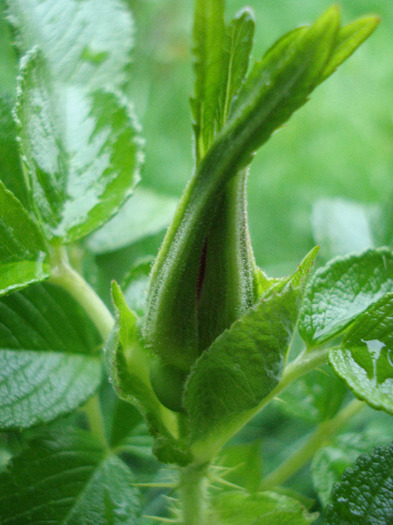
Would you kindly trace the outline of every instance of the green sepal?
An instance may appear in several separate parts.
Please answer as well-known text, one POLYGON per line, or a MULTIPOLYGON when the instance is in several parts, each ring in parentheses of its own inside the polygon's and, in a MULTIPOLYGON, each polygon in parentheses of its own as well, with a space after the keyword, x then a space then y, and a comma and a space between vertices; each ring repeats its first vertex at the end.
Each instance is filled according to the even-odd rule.
POLYGON ((139 336, 138 321, 137 317, 128 307, 119 286, 113 281, 112 288, 112 297, 116 312, 116 323, 113 331, 106 345, 107 364, 112 384, 118 396, 123 400, 136 406, 141 411, 147 422, 149 429, 155 440, 155 453, 160 461, 173 463, 184 464, 190 460, 189 455, 178 439, 178 431, 176 415, 165 407, 158 399, 153 389, 150 378, 150 357, 139 336))
POLYGON ((264 399, 279 382, 285 362, 287 353, 295 328, 301 304, 306 280, 318 250, 313 249, 313 257, 308 254, 295 273, 279 291, 273 289, 264 296, 241 317, 219 336, 195 363, 187 379, 184 400, 184 405, 188 415, 191 440, 195 442, 195 450, 203 450, 206 442, 213 442, 226 435, 226 429, 234 425, 237 417, 242 417, 242 413, 254 408, 264 399))

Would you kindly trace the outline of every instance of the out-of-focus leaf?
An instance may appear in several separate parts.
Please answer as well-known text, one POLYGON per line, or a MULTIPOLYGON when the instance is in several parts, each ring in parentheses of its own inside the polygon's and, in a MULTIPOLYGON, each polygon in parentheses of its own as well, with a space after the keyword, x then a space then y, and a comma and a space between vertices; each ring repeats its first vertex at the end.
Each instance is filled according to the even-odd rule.
POLYGON ((77 525, 115 525, 135 523, 141 508, 139 490, 132 485, 134 478, 132 471, 122 460, 112 454, 89 433, 72 427, 52 430, 33 439, 29 446, 17 457, 13 459, 6 471, 0 475, 0 515, 3 524, 13 525, 47 523, 77 525))
POLYGON ((139 180, 139 171, 142 159, 139 130, 129 105, 115 94, 108 91, 101 90, 88 94, 74 86, 63 87, 60 98, 51 79, 42 55, 36 50, 27 55, 22 62, 17 105, 17 113, 23 160, 27 173, 37 215, 43 220, 48 235, 64 238, 66 242, 78 239, 86 235, 110 218, 130 195, 133 187, 139 180))
POLYGON ((149 277, 154 258, 150 257, 142 260, 136 263, 125 277, 123 281, 123 286, 125 290, 124 295, 127 303, 131 310, 133 310, 139 317, 143 317, 145 313, 146 302, 148 289, 149 277))
POLYGON ((369 206, 341 199, 326 199, 324 198, 317 201, 313 206, 311 219, 313 232, 314 241, 321 245, 325 258, 329 258, 346 255, 352 252, 360 252, 374 247, 374 243, 371 225, 371 217, 373 209, 369 206))
POLYGON ((303 339, 309 344, 320 343, 338 334, 387 292, 393 291, 393 255, 390 250, 382 248, 375 250, 369 250, 361 254, 357 254, 335 259, 315 273, 307 288, 299 321, 299 331, 303 339))
POLYGON ((308 513, 304 506, 296 500, 283 495, 268 491, 251 494, 240 491, 226 491, 216 497, 213 503, 214 507, 209 525, 255 525, 283 525, 284 523, 289 525, 306 525, 311 523, 315 520, 316 516, 308 513))
POLYGON ((95 327, 82 309, 67 293, 52 285, 40 284, 0 299, 0 427, 4 429, 27 428, 36 424, 50 421, 63 414, 73 411, 90 397, 99 386, 102 376, 102 362, 98 353, 100 338, 95 327))
POLYGON ((88 248, 95 254, 100 254, 118 250, 125 247, 146 237, 154 235, 162 231, 167 228, 173 216, 177 203, 177 199, 163 195, 147 189, 137 188, 134 195, 124 205, 113 218, 109 221, 101 228, 92 234, 87 241, 88 248))

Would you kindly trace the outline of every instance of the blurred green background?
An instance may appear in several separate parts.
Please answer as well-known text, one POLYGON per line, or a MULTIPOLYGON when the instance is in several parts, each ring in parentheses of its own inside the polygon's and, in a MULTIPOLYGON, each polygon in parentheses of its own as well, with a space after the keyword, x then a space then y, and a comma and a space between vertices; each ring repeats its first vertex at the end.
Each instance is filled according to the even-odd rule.
MULTIPOLYGON (((390 199, 393 191, 393 47, 393 2, 386 0, 343 0, 339 3, 344 23, 368 13, 381 16, 381 23, 375 34, 325 83, 316 90, 311 99, 259 152, 252 166, 249 181, 249 219, 254 248, 258 264, 274 275, 291 271, 314 242, 310 218, 313 204, 325 197, 341 197, 365 204, 381 204, 390 199)), ((142 186, 162 195, 178 198, 193 170, 193 151, 189 99, 192 88, 191 34, 193 2, 184 0, 127 0, 135 16, 136 42, 128 94, 133 101, 146 138, 146 158, 142 186)), ((331 0, 255 0, 249 3, 255 11, 256 27, 254 59, 260 58, 263 52, 284 32, 298 25, 311 22, 331 4, 331 0)), ((166 215, 143 235, 131 236, 126 247, 95 257, 105 276, 120 278, 135 259, 148 254, 155 254, 163 235, 163 227, 169 220, 174 207, 162 205, 166 215)), ((13 93, 15 89, 16 57, 11 45, 11 36, 4 22, 0 28, 0 90, 13 93)), ((227 0, 227 17, 231 16, 244 5, 243 0, 227 0)), ((142 204, 135 195, 135 212, 140 222, 146 223, 142 204)), ((322 246, 322 259, 328 257, 328 249, 322 246)), ((132 222, 123 228, 137 228, 132 222)))

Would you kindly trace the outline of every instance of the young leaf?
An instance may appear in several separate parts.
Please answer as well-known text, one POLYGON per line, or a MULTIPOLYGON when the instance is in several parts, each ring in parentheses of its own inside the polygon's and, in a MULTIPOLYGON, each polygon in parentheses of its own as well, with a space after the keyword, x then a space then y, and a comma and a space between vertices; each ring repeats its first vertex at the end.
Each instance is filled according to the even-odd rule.
POLYGON ((102 362, 97 352, 100 342, 97 331, 85 313, 67 293, 50 284, 40 284, 3 298, 0 302, 0 429, 27 428, 36 424, 50 421, 63 414, 73 411, 90 397, 99 386, 102 376, 102 362))
POLYGON ((77 84, 90 90, 105 87, 121 87, 127 80, 127 69, 130 63, 130 55, 133 45, 134 24, 130 12, 125 3, 118 0, 89 0, 81 2, 77 0, 43 0, 7 0, 9 20, 17 36, 16 43, 21 56, 33 47, 38 46, 47 60, 52 76, 61 82, 77 84))
POLYGON ((43 235, 37 224, 23 207, 20 201, 0 182, 0 208, 2 214, 0 224, 0 295, 22 288, 29 284, 43 280, 49 276, 48 269, 44 261, 46 256, 47 248, 43 235))
POLYGON ((368 404, 377 409, 382 409, 393 414, 393 293, 388 293, 377 302, 358 318, 344 339, 340 348, 329 350, 329 361, 338 376, 342 378, 359 398, 365 400, 368 404))
POLYGON ((48 236, 60 237, 69 242, 85 236, 112 216, 131 193, 133 187, 139 180, 139 171, 142 161, 139 131, 129 105, 112 92, 102 90, 87 94, 77 87, 62 87, 61 98, 52 83, 44 59, 36 49, 22 60, 18 91, 17 112, 22 154, 38 217, 44 221, 48 236))
POLYGON ((225 40, 224 5, 224 0, 197 0, 195 10, 193 34, 194 44, 194 58, 195 80, 194 92, 191 104, 194 120, 194 128, 196 143, 197 159, 202 158, 208 149, 216 134, 222 125, 222 114, 224 110, 223 98, 225 95, 223 77, 223 66, 225 62, 224 45, 225 40))
POLYGON ((360 523, 378 525, 387 525, 393 522, 393 445, 384 447, 376 447, 368 454, 362 454, 351 468, 346 469, 339 483, 334 486, 332 492, 332 503, 326 508, 326 525, 356 525, 360 523))
POLYGON ((297 525, 307 525, 315 521, 316 515, 309 514, 302 504, 298 501, 289 497, 269 491, 250 494, 244 491, 225 491, 216 497, 213 502, 212 520, 208 524, 215 525, 247 525, 252 523, 254 525, 280 525, 284 524, 297 525))
POLYGON ((173 197, 162 195, 151 190, 138 187, 130 200, 125 203, 116 215, 101 228, 92 234, 87 241, 88 248, 95 254, 100 254, 114 251, 139 241, 146 237, 154 235, 166 229, 170 223, 175 211, 177 200, 173 197))
POLYGON ((146 350, 143 346, 138 333, 136 316, 128 307, 118 285, 114 282, 112 288, 112 296, 116 311, 116 323, 115 328, 107 344, 106 350, 110 379, 118 396, 123 400, 136 406, 140 409, 148 424, 151 434, 157 439, 155 452, 163 462, 176 462, 185 463, 187 459, 176 441, 177 431, 177 423, 174 415, 160 403, 152 387, 150 379, 150 364, 146 350))
POLYGON ((333 443, 320 449, 314 456, 312 464, 312 474, 313 484, 324 507, 329 503, 331 490, 334 483, 339 481, 345 469, 353 464, 359 455, 380 443, 374 435, 364 433, 360 434, 343 434, 334 439, 333 443))
POLYGON ((298 270, 279 292, 272 292, 263 297, 227 330, 220 335, 195 363, 187 380, 184 398, 184 403, 188 414, 191 440, 203 439, 209 434, 218 433, 218 428, 231 420, 237 415, 258 405, 279 382, 289 344, 295 327, 303 293, 305 276, 313 261, 308 256, 298 270))
POLYGON ((149 279, 151 269, 154 259, 152 256, 138 261, 130 270, 123 280, 124 296, 129 307, 140 317, 144 317, 146 304, 149 279))
POLYGON ((369 250, 363 253, 336 259, 317 271, 311 280, 307 289, 299 322, 299 331, 302 337, 307 344, 321 343, 335 336, 343 330, 361 314, 387 292, 393 291, 393 255, 390 250, 383 248, 375 250, 369 250))
POLYGON ((3 524, 11 525, 47 523, 61 523, 69 525, 109 524, 118 525, 126 523, 135 523, 141 508, 139 490, 133 486, 134 478, 132 471, 124 462, 106 449, 88 432, 72 427, 64 427, 48 431, 34 438, 26 449, 10 463, 6 471, 0 475, 0 517, 3 524))

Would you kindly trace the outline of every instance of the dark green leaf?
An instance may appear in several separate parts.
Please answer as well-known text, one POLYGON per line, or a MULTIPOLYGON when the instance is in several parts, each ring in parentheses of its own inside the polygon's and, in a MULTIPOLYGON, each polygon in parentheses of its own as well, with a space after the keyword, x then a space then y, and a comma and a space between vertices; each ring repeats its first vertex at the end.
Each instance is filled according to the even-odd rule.
POLYGON ((97 352, 100 344, 98 333, 85 313, 67 293, 52 285, 44 284, 33 286, 4 298, 0 302, 0 428, 23 428, 49 421, 73 410, 86 401, 95 391, 101 382, 102 368, 100 356, 97 352))
POLYGON ((280 396, 280 402, 277 406, 281 408, 287 413, 293 416, 307 421, 313 423, 318 423, 333 417, 340 407, 347 391, 345 384, 340 380, 326 367, 322 369, 315 370, 297 380, 288 387, 280 396))
POLYGON ((280 290, 270 292, 219 336, 195 363, 187 380, 185 394, 185 406, 188 412, 190 429, 192 439, 204 438, 208 434, 218 432, 217 428, 233 419, 237 414, 257 406, 279 382, 289 344, 295 327, 303 293, 305 277, 311 266, 316 254, 313 249, 313 257, 307 256, 296 272, 280 290))
POLYGON ((374 408, 381 409, 393 414, 393 293, 389 293, 383 297, 358 318, 344 339, 341 348, 331 349, 329 353, 329 361, 335 371, 347 384, 359 398, 364 400, 374 408))
POLYGON ((17 142, 17 129, 12 114, 14 105, 14 101, 12 97, 8 95, 0 94, 0 179, 9 190, 13 192, 16 197, 21 201, 24 207, 28 207, 28 202, 25 179, 22 171, 17 142))
POLYGON ((0 296, 24 287, 29 284, 43 280, 49 276, 45 260, 47 249, 43 235, 38 226, 23 207, 21 203, 0 181, 0 207, 1 211, 0 232, 0 296))
POLYGON ((316 515, 312 515, 308 513, 301 503, 296 500, 274 492, 262 492, 251 494, 239 491, 226 491, 215 498, 213 503, 214 507, 209 525, 291 525, 306 525, 315 521, 316 515))
POLYGON ((133 187, 139 181, 139 171, 142 160, 138 127, 127 103, 112 92, 100 90, 87 95, 77 87, 63 87, 60 98, 56 86, 52 84, 48 70, 40 53, 35 51, 28 54, 22 62, 18 93, 17 112, 22 153, 37 214, 44 222, 49 236, 62 237, 68 242, 85 236, 111 217, 130 195, 133 187))
POLYGON ((140 510, 139 491, 132 485, 134 478, 130 469, 121 459, 109 453, 90 433, 71 427, 60 430, 53 430, 34 439, 26 450, 12 461, 6 472, 0 476, 0 516, 2 525, 35 525, 43 523, 75 525, 100 525, 135 524, 140 510))
POLYGON ((311 280, 307 289, 300 318, 299 331, 302 337, 309 345, 325 341, 335 336, 343 330, 358 316, 373 304, 387 292, 393 291, 393 253, 387 249, 379 249, 377 250, 370 250, 363 253, 336 259, 317 271, 311 280))
POLYGON ((126 246, 139 241, 146 237, 154 235, 166 229, 168 226, 174 214, 177 203, 177 199, 165 195, 161 195, 152 191, 138 187, 130 200, 126 202, 116 215, 100 229, 92 234, 87 243, 88 248, 95 254, 100 254, 118 250, 126 246))
POLYGON ((7 0, 9 19, 17 35, 17 47, 22 55, 36 45, 40 48, 49 64, 51 73, 56 80, 95 89, 106 86, 121 87, 127 80, 127 68, 130 62, 130 55, 133 45, 133 21, 125 3, 118 0, 68 0, 64 2, 60 0, 7 0))
POLYGON ((330 500, 330 495, 333 484, 340 479, 345 469, 354 463, 359 454, 367 451, 374 446, 381 443, 376 437, 364 432, 361 434, 344 434, 334 439, 333 443, 320 449, 314 456, 312 464, 312 474, 313 484, 323 505, 327 505, 330 500))
POLYGON ((384 447, 376 447, 368 454, 362 454, 351 468, 346 469, 339 483, 334 486, 332 492, 332 503, 326 509, 326 524, 331 525, 390 525, 393 521, 393 445, 384 447))

